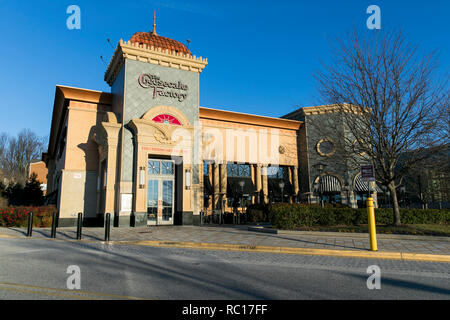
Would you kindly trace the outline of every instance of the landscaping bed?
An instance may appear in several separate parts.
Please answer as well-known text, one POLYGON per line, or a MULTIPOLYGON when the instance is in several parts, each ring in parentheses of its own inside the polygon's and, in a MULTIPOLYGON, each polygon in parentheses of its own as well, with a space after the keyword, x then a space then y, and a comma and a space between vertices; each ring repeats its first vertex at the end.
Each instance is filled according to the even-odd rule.
POLYGON ((55 206, 51 206, 29 207, 22 206, 18 207, 12 207, 0 208, 0 227, 28 227, 28 221, 29 213, 33 211, 33 227, 51 227, 52 219, 52 215, 56 210, 55 206))
MULTIPOLYGON (((400 226, 386 225, 376 225, 376 232, 379 234, 394 234, 417 235, 442 236, 450 237, 450 225, 428 224, 409 224, 400 226)), ((348 226, 337 226, 323 226, 303 227, 299 227, 295 229, 290 229, 288 230, 307 231, 332 232, 362 233, 368 233, 368 225, 348 226)))
MULTIPOLYGON (((355 209, 340 205, 326 205, 324 208, 319 205, 278 203, 269 205, 253 205, 249 206, 246 214, 248 222, 270 222, 274 229, 287 230, 316 231, 343 232, 368 232, 367 223, 367 209, 363 208, 359 209, 355 209)), ((399 226, 392 225, 394 219, 393 214, 393 210, 389 208, 378 208, 374 210, 378 233, 446 236, 450 236, 450 209, 411 209, 401 208, 400 212, 403 225, 399 226)))

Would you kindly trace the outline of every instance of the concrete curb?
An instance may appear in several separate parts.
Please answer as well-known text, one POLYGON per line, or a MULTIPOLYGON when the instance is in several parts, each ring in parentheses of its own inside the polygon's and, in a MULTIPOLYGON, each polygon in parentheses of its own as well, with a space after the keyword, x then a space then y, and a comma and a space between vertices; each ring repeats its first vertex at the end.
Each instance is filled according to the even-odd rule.
MULTIPOLYGON (((341 257, 358 258, 381 259, 407 260, 412 261, 437 262, 443 262, 450 263, 450 255, 425 254, 419 253, 395 252, 380 251, 356 250, 320 249, 288 247, 272 246, 256 246, 240 244, 207 243, 197 242, 160 241, 150 240, 126 241, 114 241, 106 242, 102 241, 66 239, 36 238, 27 238, 34 240, 46 240, 62 242, 66 242, 99 243, 113 245, 132 245, 158 247, 195 249, 246 252, 276 253, 283 254, 312 255, 341 257)), ((28 239, 24 236, 20 237, 8 235, 0 234, 0 238, 5 238, 28 239)))
MULTIPOLYGON (((281 230, 277 229, 273 229, 269 227, 255 226, 249 226, 247 231, 284 235, 314 236, 323 237, 338 237, 361 238, 368 239, 369 235, 368 233, 337 232, 310 231, 281 230)), ((390 234, 383 234, 377 233, 377 239, 413 240, 439 241, 450 242, 450 237, 438 236, 428 236, 412 235, 390 234)))

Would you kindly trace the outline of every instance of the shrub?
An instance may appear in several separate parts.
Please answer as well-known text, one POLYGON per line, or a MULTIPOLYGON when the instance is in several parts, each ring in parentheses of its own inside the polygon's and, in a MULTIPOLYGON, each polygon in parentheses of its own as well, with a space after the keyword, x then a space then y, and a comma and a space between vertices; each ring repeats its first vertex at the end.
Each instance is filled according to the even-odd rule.
POLYGON ((247 207, 246 214, 247 222, 269 222, 269 206, 265 204, 251 204, 251 205, 247 207))
POLYGON ((28 227, 28 217, 30 212, 33 212, 33 227, 50 227, 52 220, 52 215, 57 209, 53 206, 44 206, 40 207, 12 207, 0 209, 0 227, 28 227))
MULTIPOLYGON (((321 207, 317 205, 295 204, 288 204, 279 203, 268 206, 270 221, 275 228, 286 229, 294 229, 298 227, 302 227, 344 225, 349 226, 354 225, 367 224, 367 212, 365 208, 355 209, 347 207, 321 207)), ((450 209, 445 209, 441 210, 435 209, 408 209, 402 208, 400 211, 402 219, 402 223, 407 224, 450 224, 450 209)), ((377 208, 375 211, 375 219, 377 224, 392 224, 393 220, 393 210, 386 208, 377 208)))
POLYGON ((40 183, 37 179, 36 173, 33 173, 28 180, 24 186, 18 183, 12 184, 7 187, 2 192, 3 196, 8 199, 8 204, 14 206, 39 206, 43 205, 44 201, 43 193, 40 187, 40 183))

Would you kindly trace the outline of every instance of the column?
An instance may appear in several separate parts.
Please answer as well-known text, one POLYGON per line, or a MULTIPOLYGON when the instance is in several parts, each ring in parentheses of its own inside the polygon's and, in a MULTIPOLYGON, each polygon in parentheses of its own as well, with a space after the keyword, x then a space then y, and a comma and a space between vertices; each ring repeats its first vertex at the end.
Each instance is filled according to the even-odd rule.
POLYGON ((224 164, 220 164, 220 191, 221 195, 220 200, 220 207, 224 212, 225 208, 226 207, 222 207, 222 205, 225 199, 225 204, 226 202, 227 182, 227 166, 225 162, 224 164))
MULTIPOLYGON (((287 171, 288 175, 288 180, 291 185, 295 184, 294 183, 293 180, 293 176, 292 167, 288 167, 286 171, 287 171)), ((288 194, 290 195, 287 198, 287 202, 289 203, 293 203, 293 199, 292 195, 288 194)), ((286 191, 284 191, 284 192, 286 196, 286 191)))
POLYGON ((267 165, 263 165, 262 168, 262 185, 264 197, 264 203, 267 203, 268 201, 268 182, 267 169, 267 165))
POLYGON ((357 208, 358 207, 356 197, 356 195, 354 191, 350 189, 348 192, 348 201, 347 205, 348 205, 353 208, 357 208))
MULTIPOLYGON (((212 165, 211 163, 207 163, 207 175, 211 186, 213 186, 213 170, 212 165)), ((208 195, 209 199, 209 204, 207 209, 209 210, 209 209, 213 208, 213 194, 212 196, 208 195)), ((205 213, 208 214, 208 213, 209 212, 205 213)))
POLYGON ((214 191, 213 204, 213 210, 216 210, 220 208, 219 205, 220 184, 219 177, 220 179, 219 172, 219 165, 216 163, 214 163, 213 166, 213 187, 214 191))
POLYGON ((298 166, 294 166, 293 169, 293 179, 294 191, 297 201, 296 199, 296 203, 298 200, 299 186, 298 170, 298 166))
POLYGON ((262 186, 261 166, 260 164, 256 164, 255 166, 256 170, 255 178, 256 180, 255 185, 256 183, 256 191, 258 192, 257 199, 260 201, 257 203, 262 203, 263 201, 263 199, 260 199, 260 193, 262 186))

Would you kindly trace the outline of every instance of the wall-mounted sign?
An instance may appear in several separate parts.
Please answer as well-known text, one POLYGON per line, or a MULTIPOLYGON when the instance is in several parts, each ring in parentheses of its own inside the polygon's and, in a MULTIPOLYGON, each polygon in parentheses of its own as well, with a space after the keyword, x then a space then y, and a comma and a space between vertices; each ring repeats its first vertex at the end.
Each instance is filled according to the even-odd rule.
POLYGON ((153 98, 160 97, 167 97, 176 99, 180 102, 184 101, 187 97, 188 86, 184 84, 180 81, 176 82, 169 82, 161 80, 159 76, 148 74, 141 74, 138 79, 139 84, 144 88, 153 88, 153 98))

